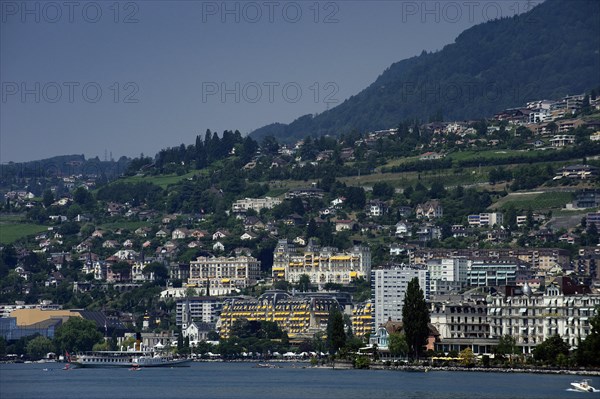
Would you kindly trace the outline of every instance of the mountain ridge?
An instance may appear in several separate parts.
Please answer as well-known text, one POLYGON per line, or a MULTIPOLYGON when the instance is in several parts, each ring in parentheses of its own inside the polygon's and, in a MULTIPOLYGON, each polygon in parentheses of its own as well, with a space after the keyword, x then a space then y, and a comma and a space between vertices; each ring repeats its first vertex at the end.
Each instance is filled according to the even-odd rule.
POLYGON ((526 101, 545 98, 556 98, 569 94, 578 94, 591 87, 597 87, 600 83, 600 3, 592 0, 547 0, 526 13, 483 23, 463 31, 455 40, 438 51, 408 58, 394 63, 384 70, 372 84, 335 107, 316 116, 308 115, 301 116, 289 124, 273 123, 255 130, 248 135, 257 140, 271 135, 281 142, 292 142, 309 135, 318 136, 327 134, 338 136, 353 130, 364 131, 394 127, 404 120, 413 119, 425 120, 440 114, 447 120, 481 119, 503 109, 522 105, 526 101))

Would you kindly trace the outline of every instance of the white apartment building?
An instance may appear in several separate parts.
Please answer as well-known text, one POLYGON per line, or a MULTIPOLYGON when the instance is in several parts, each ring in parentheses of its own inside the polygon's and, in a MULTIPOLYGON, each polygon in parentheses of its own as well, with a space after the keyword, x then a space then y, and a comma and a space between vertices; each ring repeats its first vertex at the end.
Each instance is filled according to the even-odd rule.
POLYGON ((432 293, 439 293, 453 291, 458 291, 467 281, 467 275, 469 264, 468 259, 461 257, 451 257, 449 258, 445 258, 431 259, 427 261, 427 268, 430 274, 431 284, 430 288, 432 293))
POLYGON ((575 142, 575 135, 565 134, 562 134, 558 135, 554 135, 552 139, 550 139, 551 145, 554 147, 563 147, 569 145, 573 145, 575 142))
POLYGON ((431 259, 427 261, 427 268, 429 271, 431 280, 436 280, 457 281, 466 282, 469 263, 468 259, 461 257, 452 257, 450 258, 445 258, 431 259))
POLYGON ((430 274, 427 269, 414 266, 398 266, 371 270, 372 303, 374 304, 374 329, 386 322, 390 319, 394 321, 398 321, 402 320, 402 311, 406 292, 409 282, 416 277, 419 281, 419 285, 423 291, 426 300, 429 300, 430 294, 430 274))
POLYGON ((246 198, 235 201, 232 205, 232 211, 235 213, 243 213, 250 209, 251 209, 259 213, 261 209, 270 209, 280 204, 281 204, 282 200, 278 198, 267 197, 258 199, 252 198, 246 198))
POLYGON ((585 339, 590 333, 589 319, 594 316, 596 307, 600 306, 600 295, 584 294, 564 295, 557 284, 550 284, 543 295, 500 296, 494 297, 488 307, 490 334, 490 338, 498 338, 504 335, 510 335, 516 339, 517 345, 523 348, 523 353, 530 353, 536 345, 553 335, 558 334, 568 344, 573 348, 577 347, 579 340, 585 339))
POLYGON ((495 346, 501 337, 508 335, 514 338, 522 353, 531 354, 535 346, 557 333, 573 349, 590 334, 591 327, 589 321, 600 307, 600 294, 588 294, 589 290, 582 286, 574 285, 567 277, 565 281, 556 280, 549 284, 544 292, 534 293, 528 285, 485 297, 481 295, 437 295, 433 297, 430 306, 431 322, 440 333, 440 342, 436 344, 436 350, 447 352, 451 350, 460 351, 468 347, 478 354, 492 354, 495 346))
POLYGON ((187 324, 192 322, 217 323, 223 306, 223 301, 216 297, 203 296, 199 297, 193 297, 178 299, 176 302, 176 326, 182 326, 183 322, 187 320, 187 324))
POLYGON ((211 294, 217 291, 219 295, 226 295, 235 292, 248 286, 256 283, 260 276, 260 261, 253 257, 247 256, 241 256, 239 257, 199 257, 190 263, 190 272, 188 280, 188 285, 202 288, 209 289, 211 294))
POLYGON ((329 247, 320 247, 310 240, 306 247, 298 249, 286 240, 280 240, 274 251, 273 276, 275 280, 284 280, 294 283, 298 282, 303 273, 308 275, 312 284, 323 285, 327 283, 349 284, 352 280, 362 277, 369 281, 371 274, 371 256, 369 248, 365 246, 354 246, 350 251, 340 252, 337 248, 329 247))
POLYGON ((550 109, 540 108, 533 108, 532 110, 531 108, 531 112, 529 115, 529 123, 542 123, 546 121, 550 118, 550 109))
POLYGON ((492 226, 497 225, 499 226, 503 224, 503 214, 495 212, 493 213, 481 213, 477 215, 468 215, 468 225, 478 227, 483 226, 492 226))

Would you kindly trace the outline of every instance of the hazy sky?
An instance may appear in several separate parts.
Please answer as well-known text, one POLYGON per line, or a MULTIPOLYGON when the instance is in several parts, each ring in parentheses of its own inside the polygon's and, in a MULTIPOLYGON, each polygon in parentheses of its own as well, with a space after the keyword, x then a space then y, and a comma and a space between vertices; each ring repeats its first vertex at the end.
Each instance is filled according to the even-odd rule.
POLYGON ((452 42, 464 29, 487 20, 522 12, 541 1, 502 0, 498 1, 201 1, 12 1, 0 0, 0 79, 1 83, 0 116, 0 162, 34 160, 56 155, 79 154, 104 159, 105 150, 115 158, 122 156, 154 155, 160 148, 193 143, 196 135, 207 131, 239 130, 244 134, 271 122, 287 123, 304 114, 322 112, 365 88, 393 63, 425 51, 435 51, 452 42))

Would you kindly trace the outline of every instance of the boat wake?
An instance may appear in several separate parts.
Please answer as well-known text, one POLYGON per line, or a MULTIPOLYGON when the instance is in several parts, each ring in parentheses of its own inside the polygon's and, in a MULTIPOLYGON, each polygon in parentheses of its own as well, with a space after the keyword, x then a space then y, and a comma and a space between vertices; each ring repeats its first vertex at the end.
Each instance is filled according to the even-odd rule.
MULTIPOLYGON (((583 393, 589 393, 587 392, 571 388, 567 388, 566 391, 572 392, 583 393)), ((593 391, 588 392, 591 393, 599 393, 600 391, 600 389, 595 389, 594 387, 593 391)))

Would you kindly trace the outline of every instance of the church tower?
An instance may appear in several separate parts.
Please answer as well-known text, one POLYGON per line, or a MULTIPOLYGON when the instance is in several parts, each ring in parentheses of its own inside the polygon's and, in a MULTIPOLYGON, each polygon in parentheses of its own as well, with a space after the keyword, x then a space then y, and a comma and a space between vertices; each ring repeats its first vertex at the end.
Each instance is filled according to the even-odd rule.
POLYGON ((191 311, 190 306, 189 299, 187 299, 183 302, 182 307, 182 330, 186 330, 188 327, 192 322, 191 311))

